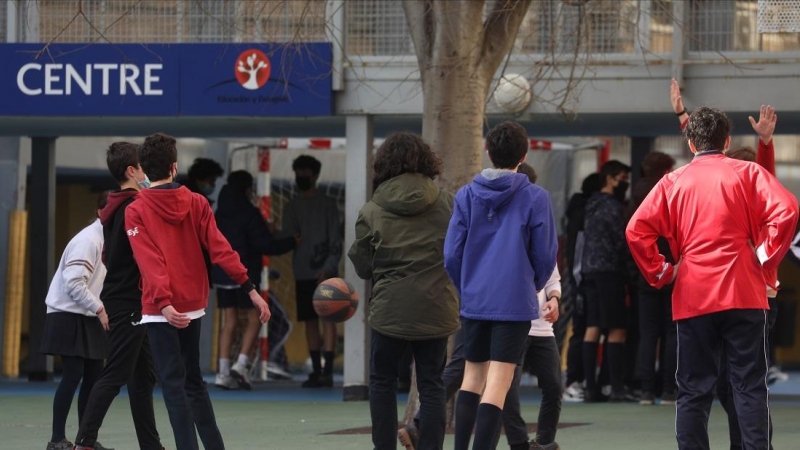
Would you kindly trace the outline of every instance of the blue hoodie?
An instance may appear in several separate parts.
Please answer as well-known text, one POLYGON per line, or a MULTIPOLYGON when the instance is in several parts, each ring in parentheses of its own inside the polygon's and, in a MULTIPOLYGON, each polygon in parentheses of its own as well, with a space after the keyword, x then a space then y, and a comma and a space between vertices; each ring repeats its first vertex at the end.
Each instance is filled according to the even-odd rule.
POLYGON ((530 183, 526 175, 503 170, 487 169, 475 177, 472 183, 462 188, 457 195, 444 246, 445 267, 461 297, 461 316, 468 319, 499 321, 525 321, 538 319, 538 304, 536 293, 544 287, 555 267, 557 255, 557 237, 551 202, 547 190, 530 183))

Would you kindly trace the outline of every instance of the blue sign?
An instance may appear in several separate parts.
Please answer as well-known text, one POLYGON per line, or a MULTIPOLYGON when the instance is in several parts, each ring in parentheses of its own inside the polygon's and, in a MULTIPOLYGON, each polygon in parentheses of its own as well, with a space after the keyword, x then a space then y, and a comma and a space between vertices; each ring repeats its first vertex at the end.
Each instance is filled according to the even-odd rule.
POLYGON ((332 50, 330 43, 306 43, 302 44, 100 44, 96 45, 78 44, 51 45, 42 53, 43 44, 0 44, 0 116, 320 116, 332 114, 331 71, 332 50))

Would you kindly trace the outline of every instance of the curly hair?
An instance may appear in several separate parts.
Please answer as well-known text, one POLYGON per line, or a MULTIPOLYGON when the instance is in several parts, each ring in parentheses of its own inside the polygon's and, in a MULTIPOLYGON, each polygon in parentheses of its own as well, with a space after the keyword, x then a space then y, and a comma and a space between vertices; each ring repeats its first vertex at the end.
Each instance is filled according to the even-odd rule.
POLYGON ((756 162, 756 152, 750 147, 745 146, 734 150, 729 151, 725 154, 729 157, 734 159, 752 162, 756 162))
POLYGON ((373 166, 375 187, 390 179, 406 173, 415 173, 423 175, 432 179, 441 174, 442 161, 432 152, 429 146, 419 135, 403 132, 390 134, 377 150, 373 166))
POLYGON ((139 160, 143 170, 151 181, 160 181, 165 180, 170 177, 170 173, 171 165, 177 162, 177 156, 176 139, 163 133, 157 133, 147 137, 139 149, 139 160))
POLYGON ((731 132, 732 126, 730 121, 724 112, 718 109, 705 106, 701 106, 691 113, 687 125, 684 131, 684 137, 693 143, 697 152, 716 150, 722 151, 731 132))
POLYGON ((664 153, 654 151, 647 154, 644 158, 641 165, 642 175, 646 178, 654 178, 659 179, 673 168, 676 162, 674 158, 664 153))
POLYGON ((488 131, 486 138, 486 146, 491 160, 496 169, 512 169, 518 166, 527 153, 530 145, 528 139, 526 129, 517 123, 510 121, 503 121, 488 131))

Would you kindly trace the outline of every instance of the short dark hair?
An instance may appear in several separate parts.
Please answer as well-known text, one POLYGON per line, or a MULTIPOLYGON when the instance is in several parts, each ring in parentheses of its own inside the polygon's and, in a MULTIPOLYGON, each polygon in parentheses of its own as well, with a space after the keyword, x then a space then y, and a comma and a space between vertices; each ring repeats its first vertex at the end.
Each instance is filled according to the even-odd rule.
POLYGON ((108 198, 110 191, 104 191, 99 194, 99 195, 97 199, 97 210, 101 210, 105 208, 107 204, 108 198))
POLYGON ((674 158, 664 153, 655 151, 647 154, 644 158, 641 165, 642 173, 645 178, 660 178, 671 170, 674 166, 676 162, 674 158))
POLYGON ((602 180, 600 174, 595 172, 587 176, 582 182, 581 191, 584 195, 588 196, 598 192, 602 189, 605 184, 605 180, 602 180))
POLYGON ((606 185, 607 179, 608 176, 615 177, 622 173, 631 173, 631 167, 617 160, 610 160, 604 164, 601 168, 600 172, 601 180, 601 187, 606 185))
POLYGON ((429 145, 419 136, 412 133, 398 132, 387 137, 377 150, 373 165, 374 175, 374 187, 390 179, 406 173, 417 173, 433 179, 441 173, 442 162, 431 150, 429 145))
POLYGON ((534 168, 527 163, 523 163, 518 167, 518 172, 526 175, 531 183, 535 184, 538 178, 538 176, 534 168))
POLYGON ((730 135, 732 127, 731 123, 725 113, 718 109, 705 106, 701 106, 693 111, 684 130, 684 136, 693 143, 698 152, 713 150, 723 151, 727 139, 730 135))
POLYGON ((301 155, 293 161, 292 168, 293 171, 296 171, 304 169, 310 169, 315 176, 320 174, 322 165, 320 161, 313 157, 306 155, 301 155))
POLYGON ((244 170, 238 170, 230 173, 227 178, 227 186, 235 192, 241 194, 245 194, 247 190, 253 187, 253 183, 254 179, 252 175, 248 172, 244 170))
POLYGON ((139 145, 127 142, 114 142, 109 147, 106 153, 107 159, 107 164, 109 171, 119 185, 127 181, 127 177, 126 172, 128 167, 133 167, 135 168, 139 166, 139 156, 138 158, 139 145))
POLYGON ((750 147, 742 147, 737 149, 729 151, 725 154, 729 157, 734 159, 752 162, 756 162, 756 152, 750 147))
POLYGON ((194 181, 220 177, 223 175, 224 171, 222 167, 217 161, 206 158, 196 158, 190 167, 187 174, 188 180, 194 181))
POLYGON ((527 153, 529 146, 529 142, 525 128, 515 122, 509 121, 504 121, 489 130, 486 137, 486 145, 490 159, 496 168, 507 169, 516 168, 527 153))
POLYGON ((171 165, 177 162, 177 156, 176 139, 168 135, 161 133, 156 133, 146 138, 144 142, 140 147, 139 156, 140 163, 144 171, 151 181, 160 181, 169 178, 171 165))

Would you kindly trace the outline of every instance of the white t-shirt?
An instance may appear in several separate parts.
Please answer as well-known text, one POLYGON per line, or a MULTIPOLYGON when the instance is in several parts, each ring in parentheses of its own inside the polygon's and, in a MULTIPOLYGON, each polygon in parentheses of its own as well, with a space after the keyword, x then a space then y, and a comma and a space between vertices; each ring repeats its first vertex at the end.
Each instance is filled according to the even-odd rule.
MULTIPOLYGON (((538 294, 538 298, 540 315, 543 313, 541 311, 546 301, 548 294, 554 291, 561 292, 560 275, 557 266, 544 287, 538 294)), ((531 328, 529 332, 529 336, 542 337, 554 337, 553 324, 540 317, 541 318, 531 321, 531 328)))
MULTIPOLYGON (((153 323, 166 323, 168 322, 165 316, 161 315, 143 315, 140 324, 153 323)), ((205 312, 204 308, 199 310, 192 311, 185 313, 191 320, 195 320, 205 316, 205 312)))

